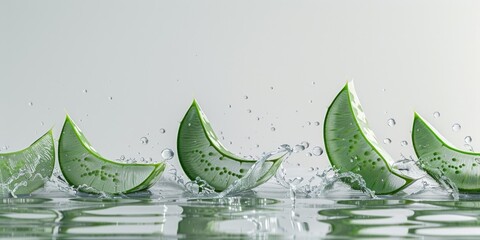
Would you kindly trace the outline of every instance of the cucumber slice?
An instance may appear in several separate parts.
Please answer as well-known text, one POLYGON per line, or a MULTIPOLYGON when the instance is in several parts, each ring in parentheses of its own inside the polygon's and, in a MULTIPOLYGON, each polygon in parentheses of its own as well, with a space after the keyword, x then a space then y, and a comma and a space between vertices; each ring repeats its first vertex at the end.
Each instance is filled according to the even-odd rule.
POLYGON ((480 153, 469 152, 456 149, 427 122, 419 115, 415 113, 412 135, 413 144, 416 154, 423 169, 431 176, 436 179, 444 175, 450 179, 457 187, 460 192, 480 192, 480 153))
MULTIPOLYGON (((365 116, 354 88, 353 82, 348 82, 336 97, 328 109, 324 124, 324 139, 327 155, 332 166, 336 168, 341 172, 352 172, 361 175, 365 181, 367 187, 372 190, 377 194, 393 194, 403 189, 412 183, 413 179, 400 173, 394 171, 390 166, 393 162, 392 157, 383 149, 379 145, 373 132, 369 127, 365 116)), ((360 189, 355 184, 351 184, 354 189, 360 189)))
POLYGON ((2 185, 0 191, 2 195, 7 195, 13 191, 13 194, 17 195, 24 194, 29 194, 44 185, 44 180, 50 178, 53 172, 55 161, 55 151, 52 131, 50 130, 27 148, 20 151, 9 153, 0 154, 0 185, 2 185))
MULTIPOLYGON (((191 106, 184 117, 180 125, 177 141, 178 157, 183 170, 190 179, 193 180, 199 177, 205 181, 217 191, 223 191, 235 181, 243 177, 255 163, 256 160, 243 159, 235 155, 229 151, 220 143, 207 118, 196 101, 194 100, 191 106)), ((267 160, 255 174, 258 178, 251 188, 259 185, 265 182, 273 176, 280 165, 283 157, 267 160)))
POLYGON ((128 193, 147 189, 151 186, 158 180, 165 168, 165 163, 147 164, 129 164, 117 162, 103 158, 89 143, 81 131, 67 115, 62 131, 59 142, 59 147, 58 151, 60 168, 67 182, 75 187, 78 187, 80 191, 92 193, 104 192, 109 194, 128 193))

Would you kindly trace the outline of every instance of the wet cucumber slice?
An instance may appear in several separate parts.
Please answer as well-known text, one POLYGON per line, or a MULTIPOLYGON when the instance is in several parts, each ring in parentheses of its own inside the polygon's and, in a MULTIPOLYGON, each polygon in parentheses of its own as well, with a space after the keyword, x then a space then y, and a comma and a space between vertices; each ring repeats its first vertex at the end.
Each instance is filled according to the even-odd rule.
POLYGON ((27 148, 20 151, 9 153, 0 154, 0 187, 1 185, 0 194, 7 195, 12 191, 15 195, 24 194, 28 194, 43 186, 45 179, 50 178, 53 172, 55 161, 55 152, 52 131, 50 130, 27 148))
MULTIPOLYGON (((177 142, 178 156, 182 168, 188 177, 193 180, 199 177, 204 180, 217 191, 223 191, 235 181, 243 177, 256 161, 256 160, 243 159, 236 156, 225 148, 219 141, 208 120, 196 101, 194 101, 181 122, 178 134, 177 142)), ((258 172, 259 177, 253 187, 257 186, 265 182, 273 176, 280 165, 282 157, 274 159, 267 160, 258 172)))
MULTIPOLYGON (((324 124, 324 138, 327 155, 332 166, 336 168, 341 172, 352 172, 361 175, 366 182, 366 186, 377 194, 393 194, 403 189, 412 183, 413 179, 396 172, 392 170, 390 166, 393 162, 392 157, 384 150, 379 145, 373 132, 369 127, 365 116, 354 88, 353 82, 348 82, 337 96, 328 109, 324 124)), ((355 188, 359 187, 355 185, 351 186, 355 188)))
POLYGON ((165 168, 165 163, 147 164, 131 164, 121 163, 106 159, 96 152, 80 130, 71 119, 67 115, 62 131, 59 142, 59 147, 58 151, 60 168, 67 182, 80 190, 84 192, 96 193, 103 192, 111 194, 125 193, 129 193, 146 189, 153 185, 160 177, 165 168))
POLYGON ((457 149, 447 143, 446 139, 439 134, 435 129, 420 116, 415 113, 412 135, 413 145, 417 156, 424 170, 436 180, 443 175, 447 177, 456 185, 460 192, 480 192, 480 153, 468 152, 457 149))

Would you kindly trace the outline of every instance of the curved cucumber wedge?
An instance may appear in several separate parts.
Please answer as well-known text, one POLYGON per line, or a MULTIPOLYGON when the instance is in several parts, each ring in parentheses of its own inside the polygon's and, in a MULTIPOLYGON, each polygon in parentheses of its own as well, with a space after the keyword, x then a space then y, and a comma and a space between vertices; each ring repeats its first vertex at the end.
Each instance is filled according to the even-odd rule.
POLYGON ((20 151, 9 153, 0 154, 0 183, 1 187, 0 192, 3 196, 7 194, 11 191, 15 194, 28 194, 43 186, 45 178, 50 178, 53 172, 55 161, 55 152, 52 131, 50 130, 27 148, 20 151))
POLYGON ((62 172, 67 182, 85 192, 97 193, 101 191, 109 194, 128 193, 143 190, 148 188, 156 182, 165 168, 165 163, 147 164, 131 164, 121 163, 105 159, 95 151, 83 134, 71 119, 67 116, 60 136, 58 153, 59 157, 59 164, 62 172))
POLYGON ((480 153, 467 152, 455 148, 450 144, 428 123, 419 115, 415 113, 412 135, 413 145, 417 156, 424 170, 435 179, 444 175, 454 182, 460 192, 480 192, 480 153))
MULTIPOLYGON (((191 106, 181 122, 178 134, 177 142, 178 156, 182 168, 188 177, 193 180, 199 177, 204 180, 217 191, 223 191, 236 180, 243 177, 256 161, 254 160, 243 159, 236 156, 225 148, 219 141, 204 113, 202 111, 196 101, 194 100, 191 106)), ((258 171, 260 177, 252 188, 265 182, 274 175, 281 163, 282 157, 274 159, 267 160, 258 171)))
MULTIPOLYGON (((341 172, 345 172, 349 171, 361 175, 365 181, 368 188, 375 191, 376 194, 393 194, 403 189, 412 183, 413 179, 391 170, 390 165, 393 161, 392 157, 384 150, 380 147, 373 132, 368 126, 366 118, 354 89, 353 82, 348 82, 337 96, 328 109, 324 124, 324 138, 326 150, 330 163, 341 172)), ((352 185, 355 189, 359 186, 352 185)))

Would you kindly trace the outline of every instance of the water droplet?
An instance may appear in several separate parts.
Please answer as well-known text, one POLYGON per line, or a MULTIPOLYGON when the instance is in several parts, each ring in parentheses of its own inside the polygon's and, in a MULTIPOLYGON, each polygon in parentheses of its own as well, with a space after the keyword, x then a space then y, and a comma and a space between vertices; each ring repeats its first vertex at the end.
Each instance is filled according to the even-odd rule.
POLYGON ((305 146, 304 146, 300 144, 298 146, 297 144, 294 148, 294 152, 300 152, 304 150, 305 150, 305 146))
POLYGON ((461 131, 461 125, 457 123, 456 123, 452 125, 452 130, 455 132, 459 131, 460 129, 461 131))
POLYGON ((316 121, 314 124, 317 126, 321 125, 320 124, 320 122, 316 121))
POLYGON ((323 149, 321 147, 317 146, 312 149, 312 154, 316 156, 319 156, 323 154, 323 149))
POLYGON ((33 106, 34 105, 33 102, 29 102, 28 104, 29 106, 33 106))
POLYGON ((249 98, 246 94, 244 97, 245 100, 249 99, 249 98))
POLYGON ((436 118, 440 117, 440 112, 436 111, 433 113, 434 118, 436 118))
POLYGON ((396 125, 396 123, 395 119, 391 118, 387 120, 387 122, 388 126, 392 127, 396 125))
POLYGON ((171 149, 167 148, 166 147, 163 151, 162 149, 161 155, 164 160, 169 160, 173 158, 174 154, 174 153, 171 149))
POLYGON ((145 145, 148 144, 149 140, 147 137, 143 137, 141 138, 140 139, 141 143, 145 145))
POLYGON ((384 144, 389 144, 393 141, 389 138, 386 138, 383 140, 384 144))
POLYGON ((303 145, 306 149, 307 148, 309 147, 309 143, 305 141, 304 141, 299 144, 303 145))
POLYGON ((163 134, 167 131, 163 128, 162 128, 159 130, 161 134, 163 134))
POLYGON ((252 110, 251 109, 247 109, 248 114, 249 113, 252 113, 252 110))
POLYGON ((465 143, 470 144, 472 141, 472 137, 470 136, 466 136, 464 139, 465 143))
POLYGON ((404 140, 405 141, 401 141, 401 146, 407 146, 408 144, 408 142, 404 140))
POLYGON ((88 90, 86 89, 83 90, 84 93, 88 93, 88 90))
POLYGON ((473 152, 474 151, 473 147, 469 144, 464 144, 464 146, 468 151, 473 152))
POLYGON ((276 128, 275 127, 271 127, 270 130, 272 131, 276 131, 276 128))

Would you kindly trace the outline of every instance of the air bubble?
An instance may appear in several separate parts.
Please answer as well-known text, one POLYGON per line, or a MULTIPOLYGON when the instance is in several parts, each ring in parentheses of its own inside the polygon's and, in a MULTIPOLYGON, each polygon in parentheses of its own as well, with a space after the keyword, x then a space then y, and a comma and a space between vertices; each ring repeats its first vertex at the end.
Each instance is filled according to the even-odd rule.
POLYGON ((252 110, 251 109, 247 109, 248 114, 249 113, 252 113, 252 110))
POLYGON ((433 113, 434 118, 436 118, 440 117, 441 113, 440 115, 440 112, 436 111, 433 113))
POLYGON ((88 91, 89 90, 85 89, 84 88, 83 93, 88 93, 88 91))
POLYGON ((396 125, 396 123, 395 119, 391 118, 387 120, 387 122, 388 126, 392 127, 396 125))
POLYGON ((161 134, 163 134, 167 131, 163 128, 162 128, 159 130, 161 134))
POLYGON ((323 149, 321 147, 317 146, 312 149, 312 154, 316 156, 319 156, 323 154, 323 149))
POLYGON ((307 148, 309 147, 309 143, 305 141, 304 141, 299 144, 303 145, 306 149, 307 148))
POLYGON ((276 128, 275 127, 271 127, 270 130, 272 131, 276 131, 276 128))
POLYGON ((480 164, 480 158, 476 158, 474 159, 476 163, 480 164))
POLYGON ((33 102, 29 102, 28 104, 29 106, 33 106, 34 105, 33 102))
POLYGON ((319 126, 320 124, 321 123, 317 121, 313 124, 315 124, 315 126, 319 126))
POLYGON ((466 136, 464 139, 465 143, 470 144, 472 141, 472 137, 470 136, 466 136))
POLYGON ((389 144, 393 141, 389 138, 385 138, 383 141, 384 144, 389 144))
POLYGON ((244 97, 245 100, 249 99, 249 98, 246 94, 244 97))
POLYGON ((174 157, 174 153, 173 150, 172 150, 168 148, 164 148, 166 149, 162 150, 161 155, 164 160, 169 160, 173 158, 174 157))
POLYGON ((148 144, 149 140, 147 137, 143 137, 141 138, 140 139, 141 143, 145 145, 148 144))
POLYGON ((459 131, 460 129, 461 131, 461 125, 457 123, 456 123, 452 125, 452 130, 455 132, 459 131))
POLYGON ((407 146, 408 144, 408 142, 404 140, 405 141, 401 141, 401 146, 407 146))
POLYGON ((113 97, 111 96, 110 95, 109 100, 113 100, 113 97))

